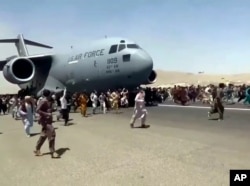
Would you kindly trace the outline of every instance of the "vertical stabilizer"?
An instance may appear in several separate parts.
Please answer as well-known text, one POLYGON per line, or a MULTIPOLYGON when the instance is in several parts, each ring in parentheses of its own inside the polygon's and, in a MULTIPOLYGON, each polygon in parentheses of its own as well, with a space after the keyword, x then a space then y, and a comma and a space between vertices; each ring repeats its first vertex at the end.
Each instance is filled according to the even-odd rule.
POLYGON ((28 53, 27 47, 26 47, 24 39, 22 34, 19 34, 15 43, 15 45, 17 49, 19 56, 26 56, 30 55, 28 53))

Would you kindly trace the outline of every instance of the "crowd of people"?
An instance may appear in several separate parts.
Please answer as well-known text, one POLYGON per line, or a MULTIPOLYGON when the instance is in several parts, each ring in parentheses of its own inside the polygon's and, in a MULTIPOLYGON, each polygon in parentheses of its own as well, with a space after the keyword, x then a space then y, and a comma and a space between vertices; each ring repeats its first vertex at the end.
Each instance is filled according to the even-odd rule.
POLYGON ((38 156, 41 155, 40 149, 46 139, 48 138, 51 155, 54 158, 55 146, 55 130, 52 124, 53 118, 53 112, 57 112, 56 118, 57 120, 64 119, 64 126, 68 125, 70 111, 77 112, 78 108, 83 117, 88 117, 87 110, 91 107, 92 114, 95 115, 98 109, 104 114, 110 111, 117 113, 120 107, 128 107, 133 105, 135 109, 130 122, 130 128, 134 127, 135 120, 140 118, 141 122, 141 127, 146 128, 150 126, 146 124, 147 111, 145 105, 155 105, 163 102, 167 100, 171 100, 175 103, 185 106, 189 103, 200 101, 205 104, 210 104, 211 108, 208 113, 208 117, 215 113, 219 113, 219 120, 223 120, 224 110, 223 102, 233 101, 236 97, 238 102, 244 99, 244 103, 250 102, 250 89, 245 85, 240 86, 228 85, 221 83, 217 86, 212 85, 204 86, 191 86, 187 87, 175 86, 172 88, 138 88, 138 90, 130 92, 125 89, 102 92, 93 91, 92 93, 88 94, 86 92, 76 93, 72 95, 68 94, 66 87, 62 92, 55 94, 52 93, 48 90, 44 90, 43 95, 39 98, 30 95, 20 94, 9 96, 11 95, 0 96, 0 114, 10 114, 15 119, 20 118, 23 122, 25 134, 29 137, 31 136, 30 129, 36 119, 41 126, 41 134, 36 146, 34 153, 38 156))
MULTIPOLYGON (((72 95, 67 94, 67 89, 65 88, 62 92, 55 94, 51 93, 48 89, 43 91, 43 95, 39 98, 33 97, 29 95, 24 95, 4 96, 0 97, 1 102, 0 107, 4 115, 11 113, 12 117, 16 119, 20 118, 22 120, 27 137, 31 136, 30 130, 32 127, 35 120, 41 125, 41 134, 36 146, 34 152, 36 156, 40 156, 41 154, 40 150, 42 146, 46 139, 48 139, 51 156, 54 159, 55 147, 55 139, 56 135, 55 130, 52 124, 53 120, 53 112, 59 112, 56 116, 57 120, 64 119, 64 126, 68 125, 70 111, 77 112, 78 108, 80 109, 80 112, 83 117, 87 117, 87 111, 89 104, 92 106, 92 115, 96 114, 98 106, 104 115, 109 111, 113 111, 118 112, 120 107, 129 107, 129 94, 128 90, 124 89, 123 90, 107 91, 106 93, 102 92, 93 91, 90 95, 85 92, 80 93, 76 93, 72 95)), ((133 128, 135 120, 141 118, 141 127, 146 128, 150 127, 146 124, 146 120, 147 112, 145 106, 145 92, 141 89, 139 89, 136 94, 134 99, 135 107, 133 115, 131 119, 130 127, 133 128)))
MULTIPOLYGON (((86 109, 89 107, 93 107, 93 113, 96 113, 96 108, 100 106, 103 113, 105 113, 112 108, 116 110, 120 107, 125 107, 134 106, 135 102, 134 99, 136 95, 137 91, 130 92, 124 88, 120 90, 115 90, 113 91, 109 90, 106 92, 99 92, 95 91, 90 94, 84 92, 80 93, 76 93, 69 95, 65 90, 64 94, 54 94, 50 97, 53 101, 54 109, 56 109, 56 107, 61 105, 60 101, 60 97, 65 97, 67 104, 67 109, 71 109, 75 112, 79 107, 82 115, 86 117, 86 109)), ((157 105, 158 103, 162 103, 167 100, 173 100, 174 103, 183 105, 187 105, 189 103, 200 101, 200 102, 210 104, 215 96, 218 86, 211 85, 205 86, 191 86, 185 87, 181 86, 167 87, 160 87, 154 88, 148 87, 143 89, 145 93, 145 98, 146 106, 157 105)), ((236 86, 230 84, 228 85, 221 83, 222 94, 222 102, 234 102, 235 98, 237 98, 239 103, 243 99, 245 104, 250 102, 249 97, 247 93, 248 88, 246 85, 236 86)), ((19 113, 17 107, 22 99, 28 95, 21 92, 16 95, 0 95, 0 115, 3 114, 11 113, 14 118, 18 118, 19 113)), ((40 98, 32 97, 33 101, 36 105, 40 98)), ((66 106, 63 106, 62 112, 64 116, 65 114, 66 106)))
MULTIPOLYGON (((112 108, 116 110, 120 107, 125 107, 134 106, 135 102, 134 99, 136 95, 137 91, 130 92, 124 88, 120 90, 115 90, 113 91, 109 90, 106 92, 99 92, 95 91, 90 94, 84 92, 80 93, 76 93, 69 95, 65 90, 64 94, 52 94, 51 99, 53 100, 55 109, 56 107, 61 105, 60 101, 60 97, 65 97, 67 104, 67 110, 72 108, 75 112, 77 108, 81 108, 81 114, 86 117, 86 108, 93 106, 93 113, 96 113, 96 108, 100 106, 101 110, 105 113, 112 108)), ((210 85, 206 86, 191 86, 185 87, 181 86, 167 87, 160 87, 154 88, 148 87, 143 89, 145 93, 145 98, 146 106, 157 105, 158 103, 162 103, 167 100, 173 100, 174 103, 183 105, 187 105, 189 103, 200 101, 200 102, 209 104, 215 97, 216 91, 219 86, 210 85)), ((236 97, 239 103, 243 99, 245 104, 250 102, 247 92, 248 87, 246 85, 236 86, 230 84, 228 85, 221 83, 222 94, 222 102, 233 102, 236 97)), ((21 94, 13 95, 0 95, 0 115, 3 114, 11 113, 14 118, 18 117, 17 107, 19 102, 28 94, 19 93, 21 94)), ((32 96, 33 101, 36 105, 39 100, 40 99, 32 96)), ((66 109, 66 106, 63 106, 62 113, 64 113, 66 109)))

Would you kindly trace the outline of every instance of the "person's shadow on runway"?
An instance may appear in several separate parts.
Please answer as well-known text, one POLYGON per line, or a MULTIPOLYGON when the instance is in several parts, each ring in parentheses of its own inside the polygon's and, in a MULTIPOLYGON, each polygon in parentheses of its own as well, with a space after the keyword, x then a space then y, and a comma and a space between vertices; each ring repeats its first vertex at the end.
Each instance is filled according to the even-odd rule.
POLYGON ((30 135, 31 137, 36 136, 40 134, 40 132, 38 133, 31 133, 30 135))
POLYGON ((60 148, 56 150, 56 152, 60 158, 66 151, 70 150, 70 148, 69 148, 60 148))
MULTIPOLYGON (((60 148, 55 151, 58 156, 56 157, 55 158, 55 159, 59 159, 64 155, 67 150, 70 150, 70 148, 66 147, 68 148, 60 148)), ((47 153, 43 153, 43 155, 48 155, 52 154, 49 152, 47 153)))
POLYGON ((134 126, 133 129, 146 129, 150 128, 150 125, 145 125, 147 126, 134 126))

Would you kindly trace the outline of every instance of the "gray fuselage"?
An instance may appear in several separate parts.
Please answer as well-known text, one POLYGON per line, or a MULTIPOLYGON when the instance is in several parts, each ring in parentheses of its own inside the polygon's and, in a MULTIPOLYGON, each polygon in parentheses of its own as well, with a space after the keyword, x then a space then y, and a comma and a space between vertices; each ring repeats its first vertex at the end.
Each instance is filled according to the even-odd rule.
MULTIPOLYGON (((56 54, 52 55, 52 61, 50 70, 46 80, 40 76, 35 76, 32 81, 28 83, 30 85, 37 87, 36 92, 43 89, 51 89, 56 91, 65 87, 71 92, 78 92, 85 91, 89 92, 95 90, 103 90, 121 88, 125 87, 130 88, 138 86, 146 82, 153 69, 153 62, 151 57, 146 52, 133 42, 125 39, 117 38, 106 38, 98 41, 81 50, 76 50, 72 49, 68 54, 56 54), (42 88, 38 85, 42 83, 42 88), (117 49, 115 49, 115 45, 117 45, 117 49)), ((19 86, 24 89, 27 84, 25 84, 24 84, 19 86)))

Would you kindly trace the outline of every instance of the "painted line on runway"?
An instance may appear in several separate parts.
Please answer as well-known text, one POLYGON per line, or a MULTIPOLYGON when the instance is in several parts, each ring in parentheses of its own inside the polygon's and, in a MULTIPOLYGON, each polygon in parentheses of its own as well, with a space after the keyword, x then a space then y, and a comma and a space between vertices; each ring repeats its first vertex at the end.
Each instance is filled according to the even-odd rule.
MULTIPOLYGON (((202 106, 186 106, 176 105, 172 105, 158 104, 158 106, 165 107, 181 108, 189 108, 204 109, 209 109, 212 107, 202 106)), ((225 108, 225 110, 229 110, 242 111, 250 111, 250 109, 246 108, 225 108)))

